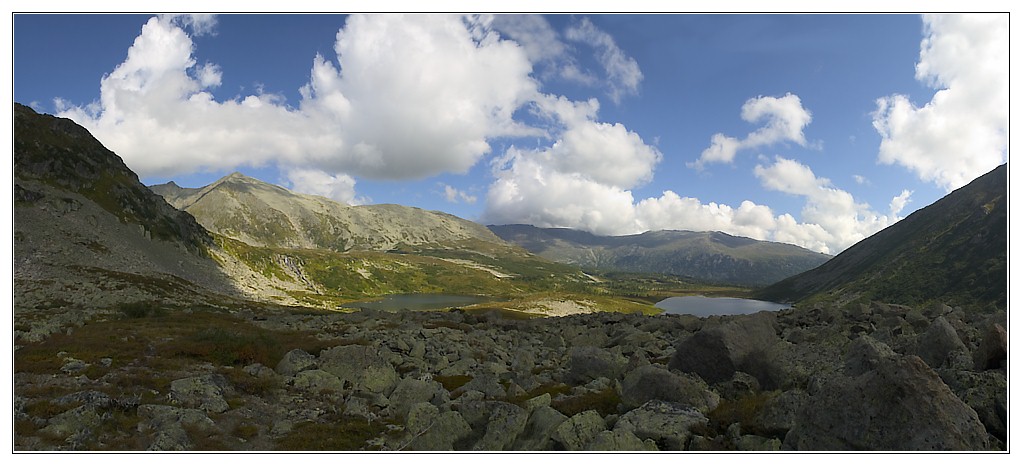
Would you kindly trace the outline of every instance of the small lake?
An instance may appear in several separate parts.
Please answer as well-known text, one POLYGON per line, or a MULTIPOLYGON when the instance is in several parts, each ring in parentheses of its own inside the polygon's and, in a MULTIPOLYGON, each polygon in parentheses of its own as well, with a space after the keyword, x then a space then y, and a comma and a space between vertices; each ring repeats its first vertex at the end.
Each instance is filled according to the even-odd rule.
POLYGON ((700 317, 705 317, 717 315, 735 315, 750 314, 762 311, 776 311, 792 307, 790 305, 757 300, 727 297, 683 296, 678 297, 670 297, 655 304, 656 307, 663 309, 665 314, 688 314, 700 317))
POLYGON ((404 310, 410 310, 417 311, 447 309, 480 303, 490 300, 488 297, 435 294, 398 294, 385 296, 378 300, 355 302, 343 304, 343 308, 367 308, 392 312, 404 310))

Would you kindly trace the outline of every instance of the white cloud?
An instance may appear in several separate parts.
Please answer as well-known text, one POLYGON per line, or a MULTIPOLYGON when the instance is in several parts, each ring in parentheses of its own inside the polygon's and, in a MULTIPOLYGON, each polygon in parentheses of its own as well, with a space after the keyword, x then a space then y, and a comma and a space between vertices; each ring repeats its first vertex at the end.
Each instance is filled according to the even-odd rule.
POLYGON ((216 27, 218 21, 216 15, 210 14, 186 14, 182 15, 173 14, 169 15, 161 15, 167 20, 183 28, 190 28, 195 36, 211 35, 215 34, 216 27))
POLYGON ((929 102, 919 108, 906 96, 897 94, 878 99, 873 124, 882 137, 878 160, 886 164, 899 164, 911 170, 922 180, 931 182, 951 192, 1006 161, 1009 102, 1008 14, 976 14, 972 15, 924 15, 924 36, 915 78, 937 90, 929 102))
POLYGON ((889 215, 882 215, 872 210, 868 204, 856 202, 850 193, 834 187, 831 181, 826 178, 817 177, 809 167, 790 159, 776 156, 774 164, 767 166, 758 164, 753 171, 765 188, 804 197, 806 202, 801 212, 801 224, 785 219, 779 219, 779 225, 774 238, 780 241, 798 242, 801 246, 817 245, 816 249, 825 252, 836 253, 900 220, 898 215, 911 193, 904 191, 892 200, 889 215))
MULTIPOLYGON (((723 232, 758 239, 791 243, 825 253, 836 253, 898 220, 897 215, 901 208, 893 203, 891 215, 878 215, 867 204, 857 203, 849 193, 833 187, 829 180, 817 177, 810 168, 795 161, 779 157, 770 165, 758 165, 754 172, 766 188, 806 198, 799 223, 789 214, 776 215, 769 207, 745 200, 738 207, 681 196, 670 190, 655 198, 634 199, 631 189, 645 181, 661 157, 658 152, 626 129, 608 132, 604 141, 587 133, 609 128, 596 120, 596 106, 590 103, 551 98, 539 104, 541 110, 550 112, 566 127, 549 147, 529 150, 513 147, 493 163, 495 180, 488 192, 483 218, 490 223, 527 223, 542 227, 569 227, 603 235, 620 235, 667 229, 723 232), (616 174, 597 160, 589 158, 591 151, 600 151, 595 146, 617 148, 601 155, 622 169, 616 174), (598 141, 593 147, 572 141, 570 135, 584 127, 588 142, 598 141)), ((909 197, 905 191, 892 202, 905 202, 909 197)))
POLYGON ((440 183, 444 191, 444 196, 447 201, 451 203, 455 203, 464 202, 470 204, 474 204, 477 200, 477 196, 469 194, 465 191, 446 184, 440 183))
POLYGON ((702 152, 699 160, 686 164, 701 171, 707 163, 731 163, 739 150, 757 148, 783 142, 793 142, 802 146, 808 146, 802 130, 812 121, 812 114, 803 107, 799 97, 790 93, 782 97, 760 96, 747 100, 741 110, 741 118, 748 123, 764 122, 762 127, 750 133, 742 140, 719 133, 712 136, 711 145, 702 152))
POLYGON ((870 181, 865 177, 861 175, 857 174, 853 174, 852 176, 854 180, 857 184, 864 185, 864 184, 869 185, 870 181))
POLYGON ((345 174, 338 174, 332 175, 316 169, 289 169, 286 174, 292 191, 326 197, 345 204, 354 205, 366 204, 370 201, 363 197, 356 197, 355 186, 356 182, 352 177, 345 174))
POLYGON ((126 60, 102 80, 100 101, 81 108, 58 100, 59 114, 78 121, 118 154, 141 176, 170 175, 206 170, 227 170, 242 166, 308 167, 327 172, 384 179, 421 178, 445 172, 464 173, 490 151, 489 138, 541 133, 513 121, 512 114, 536 96, 536 86, 526 54, 516 43, 500 39, 481 19, 442 15, 351 16, 336 37, 337 60, 316 56, 298 108, 288 106, 280 95, 261 93, 218 102, 209 91, 221 83, 222 70, 214 63, 197 65, 192 53, 195 46, 181 25, 206 33, 214 21, 189 17, 154 17, 147 22, 128 52, 126 60))
POLYGON ((899 215, 905 207, 911 200, 910 197, 913 191, 907 190, 903 190, 901 194, 894 197, 893 198, 890 204, 890 216, 894 217, 899 215))
POLYGON ((616 43, 612 36, 596 27, 588 18, 583 18, 580 22, 568 29, 565 34, 567 39, 577 42, 588 44, 595 48, 595 55, 608 77, 609 95, 613 102, 618 103, 623 95, 637 95, 643 75, 636 61, 625 53, 616 43))

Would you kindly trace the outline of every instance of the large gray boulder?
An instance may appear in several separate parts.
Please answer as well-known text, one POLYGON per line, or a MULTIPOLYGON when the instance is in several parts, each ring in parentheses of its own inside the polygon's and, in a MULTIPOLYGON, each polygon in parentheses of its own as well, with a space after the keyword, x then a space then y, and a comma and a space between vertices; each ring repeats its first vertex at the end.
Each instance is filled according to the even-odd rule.
POLYGON ((646 365, 638 368, 627 374, 622 383, 621 390, 622 403, 627 411, 640 406, 651 400, 658 400, 670 402, 675 402, 695 408, 704 413, 714 409, 718 404, 720 398, 707 387, 706 383, 696 378, 681 375, 655 365, 646 365))
POLYGON ((989 448, 988 436, 975 411, 960 400, 928 365, 917 356, 899 356, 868 340, 859 343, 852 350, 866 357, 851 357, 856 369, 829 379, 813 390, 804 408, 797 416, 795 425, 785 438, 784 448, 798 450, 884 450, 889 451, 984 450, 989 448), (870 349, 876 349, 875 356, 870 356, 870 349))
POLYGON ((588 451, 657 451, 656 445, 652 443, 646 443, 640 439, 634 434, 628 431, 610 431, 606 430, 597 434, 587 445, 585 449, 588 451))
POLYGON ((692 435, 691 429, 707 424, 708 418, 699 411, 687 405, 676 403, 654 400, 647 402, 640 407, 630 411, 619 418, 615 424, 614 431, 625 431, 634 433, 639 439, 652 439, 661 450, 684 450, 688 441, 692 435))
POLYGON ((409 411, 409 427, 412 432, 411 437, 402 448, 411 451, 424 451, 453 450, 456 443, 473 433, 470 426, 458 412, 451 411, 440 413, 435 406, 427 403, 418 403, 409 411))
POLYGON ((721 325, 702 329, 679 343, 673 356, 669 363, 669 369, 695 373, 704 379, 709 384, 730 380, 735 371, 742 371, 757 377, 760 369, 758 357, 774 344, 780 341, 775 328, 775 313, 763 312, 735 318, 721 325))
POLYGON ((359 345, 348 345, 335 347, 322 351, 319 358, 319 368, 344 380, 352 382, 355 390, 388 396, 398 383, 399 377, 393 366, 372 347, 359 345))
POLYGON ((568 359, 568 371, 567 378, 569 383, 576 384, 584 384, 598 378, 603 377, 613 380, 619 377, 629 361, 619 353, 614 353, 601 348, 589 346, 570 348, 568 359))
POLYGON ((441 391, 445 391, 440 383, 432 380, 421 380, 413 378, 404 378, 397 385, 388 398, 390 402, 391 413, 400 419, 404 419, 408 416, 409 411, 415 404, 423 402, 431 402, 437 397, 439 401, 441 391))
POLYGON ((138 427, 141 431, 154 433, 154 438, 147 450, 154 451, 181 451, 193 449, 193 445, 184 427, 188 426, 193 429, 212 431, 216 430, 216 423, 201 410, 159 405, 146 404, 138 406, 137 415, 141 420, 138 427))
MULTIPOLYGON (((513 445, 514 450, 535 451, 552 450, 554 443, 552 437, 558 427, 569 418, 548 405, 540 405, 531 410, 526 426, 513 445)), ((549 405, 549 394, 547 400, 549 405)))
POLYGON ((171 400, 175 401, 188 408, 194 408, 214 413, 226 412, 230 407, 224 397, 224 392, 228 385, 227 379, 217 373, 199 376, 175 380, 171 382, 169 396, 171 400))
POLYGON ((606 426, 602 417, 595 410, 590 410, 574 415, 557 427, 551 438, 558 442, 565 450, 574 451, 584 450, 595 437, 599 433, 605 430, 606 426))
POLYGON ((343 394, 344 386, 344 381, 335 375, 319 369, 309 369, 298 372, 292 379, 292 386, 297 389, 315 394, 323 394, 328 393, 339 394, 343 394))
POLYGON ((992 369, 1006 368, 1007 356, 1007 333, 1004 327, 998 323, 986 323, 981 329, 981 334, 979 344, 973 355, 976 370, 981 371, 992 369))
POLYGON ((953 327, 943 316, 939 316, 931 322, 926 331, 921 335, 912 353, 918 356, 934 369, 948 366, 955 354, 968 354, 968 350, 953 327))
POLYGON ((472 450, 477 451, 502 451, 511 449, 515 440, 525 429, 529 415, 527 411, 515 405, 503 403, 495 406, 488 419, 483 437, 473 445, 472 450))
POLYGON ((293 376, 304 370, 315 368, 316 364, 316 357, 301 349, 293 349, 284 355, 284 356, 275 368, 276 373, 286 376, 293 376))

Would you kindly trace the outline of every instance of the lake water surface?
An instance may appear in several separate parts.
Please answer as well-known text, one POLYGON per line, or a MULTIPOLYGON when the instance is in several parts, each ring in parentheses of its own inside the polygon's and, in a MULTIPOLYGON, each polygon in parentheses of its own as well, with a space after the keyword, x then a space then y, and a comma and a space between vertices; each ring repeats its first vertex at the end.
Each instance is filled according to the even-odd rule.
POLYGON ((384 311, 392 311, 411 310, 416 311, 446 309, 454 307, 459 307, 488 301, 488 297, 436 294, 399 294, 386 296, 379 300, 356 302, 344 304, 344 308, 367 308, 384 311))
POLYGON ((665 314, 688 314, 703 317, 718 315, 733 315, 750 314, 762 311, 775 311, 790 308, 790 305, 757 300, 727 297, 683 296, 678 297, 670 297, 655 304, 656 307, 663 309, 665 314))

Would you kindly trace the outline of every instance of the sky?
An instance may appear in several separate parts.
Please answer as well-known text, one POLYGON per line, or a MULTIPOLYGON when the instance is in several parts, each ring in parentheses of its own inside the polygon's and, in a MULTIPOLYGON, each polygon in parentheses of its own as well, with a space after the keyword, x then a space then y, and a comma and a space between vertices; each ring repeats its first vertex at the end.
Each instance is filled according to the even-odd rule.
POLYGON ((729 14, 385 15, 269 14, 185 15, 15 14, 13 18, 13 98, 37 110, 75 120, 121 157, 146 185, 171 182, 197 188, 235 171, 303 193, 323 195, 348 204, 393 203, 444 211, 485 224, 527 223, 543 227, 569 227, 607 236, 663 229, 713 230, 836 254, 1007 161, 1009 98, 1008 14, 945 15, 885 14, 729 14))

